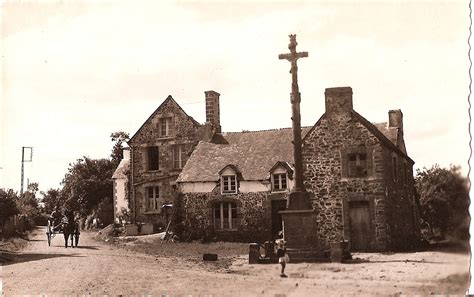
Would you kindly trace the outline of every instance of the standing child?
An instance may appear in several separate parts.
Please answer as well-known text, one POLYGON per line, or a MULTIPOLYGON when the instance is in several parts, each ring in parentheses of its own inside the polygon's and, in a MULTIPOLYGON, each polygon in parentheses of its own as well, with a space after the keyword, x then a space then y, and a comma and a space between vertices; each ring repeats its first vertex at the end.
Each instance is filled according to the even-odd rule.
POLYGON ((278 241, 277 246, 277 251, 276 255, 280 264, 281 264, 281 272, 280 276, 282 277, 286 277, 288 276, 284 274, 285 267, 287 262, 289 261, 289 257, 288 257, 285 245, 285 241, 282 239, 278 241))

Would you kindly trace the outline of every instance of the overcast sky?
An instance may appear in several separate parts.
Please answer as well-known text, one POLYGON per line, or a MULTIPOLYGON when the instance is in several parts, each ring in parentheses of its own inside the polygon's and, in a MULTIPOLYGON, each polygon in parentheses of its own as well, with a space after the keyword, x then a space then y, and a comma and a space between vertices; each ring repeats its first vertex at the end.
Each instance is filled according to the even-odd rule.
POLYGON ((58 187, 70 163, 83 156, 98 158, 109 157, 112 145, 109 133, 123 130, 133 134, 168 95, 172 95, 188 114, 201 123, 205 121, 204 90, 215 90, 221 94, 221 124, 224 131, 256 130, 291 127, 289 62, 278 59, 278 54, 288 52, 289 33, 297 33, 298 51, 309 51, 309 57, 299 60, 299 84, 301 93, 302 125, 312 126, 324 112, 324 90, 329 87, 348 86, 353 87, 354 109, 371 122, 387 121, 389 109, 401 109, 404 115, 405 140, 408 153, 416 163, 415 168, 429 167, 436 162, 445 167, 452 163, 461 166, 467 175, 469 154, 468 113, 469 78, 468 42, 469 16, 468 1, 386 1, 372 2, 340 1, 261 2, 245 1, 199 3, 195 2, 121 1, 108 2, 74 1, 24 3, 16 1, 2 4, 2 93, 0 105, 0 188, 20 189, 21 146, 34 147, 33 161, 25 164, 25 181, 38 182, 41 191, 58 187))

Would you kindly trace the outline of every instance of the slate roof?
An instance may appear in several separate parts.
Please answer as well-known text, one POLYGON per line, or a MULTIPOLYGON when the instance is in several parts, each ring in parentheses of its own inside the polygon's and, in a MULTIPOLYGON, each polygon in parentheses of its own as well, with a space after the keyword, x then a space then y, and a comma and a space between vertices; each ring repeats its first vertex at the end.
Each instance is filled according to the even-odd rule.
MULTIPOLYGON (((268 178, 270 169, 279 161, 286 161, 293 164, 293 152, 292 141, 293 137, 291 128, 286 128, 282 129, 278 129, 248 132, 230 132, 222 134, 229 144, 215 144, 201 141, 193 152, 178 178, 176 182, 192 182, 215 181, 219 180, 219 176, 218 172, 228 165, 234 165, 241 171, 243 180, 262 180, 268 178)), ((309 131, 310 127, 302 127, 302 134, 304 136, 309 131)))
POLYGON ((373 123, 373 124, 380 132, 394 144, 397 145, 398 137, 398 128, 396 127, 388 127, 388 126, 387 122, 383 122, 379 123, 373 123))

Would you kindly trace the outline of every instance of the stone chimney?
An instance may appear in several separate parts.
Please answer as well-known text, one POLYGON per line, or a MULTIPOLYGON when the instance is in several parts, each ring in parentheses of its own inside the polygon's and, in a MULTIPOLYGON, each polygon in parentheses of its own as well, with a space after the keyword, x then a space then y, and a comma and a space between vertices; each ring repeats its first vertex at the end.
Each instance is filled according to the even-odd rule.
POLYGON ((352 93, 352 87, 337 87, 335 88, 326 88, 325 93, 325 101, 326 115, 330 116, 334 116, 347 115, 351 112, 353 108, 352 93))
POLYGON ((214 132, 219 133, 221 132, 220 120, 220 116, 219 99, 220 94, 214 91, 210 90, 211 91, 205 91, 206 107, 206 124, 210 124, 213 128, 214 132))
POLYGON ((399 109, 395 110, 390 110, 388 113, 389 118, 389 122, 388 126, 391 127, 401 128, 400 129, 400 130, 403 134, 403 114, 401 110, 399 109))

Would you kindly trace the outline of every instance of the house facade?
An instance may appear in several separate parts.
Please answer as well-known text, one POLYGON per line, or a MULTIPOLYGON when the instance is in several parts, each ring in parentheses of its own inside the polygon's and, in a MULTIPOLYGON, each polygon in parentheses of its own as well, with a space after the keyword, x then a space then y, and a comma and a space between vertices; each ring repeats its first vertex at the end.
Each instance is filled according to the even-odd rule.
POLYGON ((326 89, 325 94, 326 111, 304 138, 302 151, 304 168, 305 188, 311 193, 317 221, 319 246, 328 246, 332 241, 349 240, 352 250, 359 251, 409 248, 416 240, 419 234, 418 217, 415 201, 415 191, 413 173, 414 161, 407 155, 403 135, 403 113, 399 110, 389 110, 387 122, 374 124, 369 122, 353 109, 352 91, 350 87, 326 89))
MULTIPOLYGON (((352 88, 347 87, 326 89, 326 111, 312 128, 302 128, 303 142, 302 146, 305 189, 309 192, 315 213, 314 217, 317 231, 318 248, 327 249, 332 241, 350 240, 353 251, 368 251, 407 248, 415 241, 418 234, 418 219, 415 204, 413 169, 413 160, 407 155, 403 138, 403 116, 400 110, 390 110, 388 123, 373 124, 354 111, 352 105, 352 88)), ((262 241, 275 238, 282 227, 279 211, 285 209, 288 195, 293 186, 293 161, 292 130, 288 129, 248 132, 223 133, 226 144, 202 142, 198 144, 177 180, 179 186, 180 216, 186 226, 192 226, 195 237, 208 236, 221 240, 262 241)))
POLYGON ((164 206, 172 204, 177 196, 176 180, 187 161, 189 156, 199 141, 216 141, 214 135, 220 132, 219 113, 219 98, 220 94, 214 91, 205 91, 206 101, 206 123, 201 125, 185 112, 172 97, 168 96, 160 106, 156 109, 131 138, 128 142, 130 149, 130 209, 132 222, 148 223, 165 226, 171 214, 164 206))
POLYGON ((193 237, 207 236, 219 240, 242 241, 262 241, 276 238, 282 229, 281 218, 279 211, 286 209, 286 196, 293 187, 294 182, 293 173, 292 130, 288 128, 253 132, 238 132, 222 133, 222 137, 226 140, 226 144, 219 144, 200 141, 180 175, 177 181, 180 193, 180 218, 186 222, 185 226, 191 226, 194 231, 193 237))

